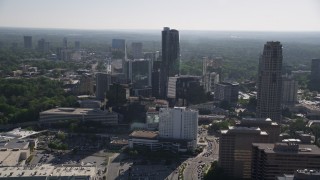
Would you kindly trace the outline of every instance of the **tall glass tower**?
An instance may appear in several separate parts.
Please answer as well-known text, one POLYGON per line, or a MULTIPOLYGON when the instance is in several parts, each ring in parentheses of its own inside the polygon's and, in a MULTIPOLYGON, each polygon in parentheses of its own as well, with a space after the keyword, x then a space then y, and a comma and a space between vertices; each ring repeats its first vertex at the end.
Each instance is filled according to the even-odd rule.
POLYGON ((160 97, 164 99, 167 98, 167 97, 168 78, 176 75, 179 75, 180 57, 180 48, 179 37, 179 33, 178 31, 174 29, 170 29, 169 27, 164 27, 163 31, 162 32, 162 61, 160 71, 160 97))
POLYGON ((275 121, 280 122, 281 120, 281 102, 282 96, 281 98, 282 86, 282 62, 283 58, 282 53, 282 46, 280 42, 267 42, 264 46, 263 54, 261 56, 259 61, 258 82, 257 87, 258 85, 257 98, 257 118, 270 118, 275 121))

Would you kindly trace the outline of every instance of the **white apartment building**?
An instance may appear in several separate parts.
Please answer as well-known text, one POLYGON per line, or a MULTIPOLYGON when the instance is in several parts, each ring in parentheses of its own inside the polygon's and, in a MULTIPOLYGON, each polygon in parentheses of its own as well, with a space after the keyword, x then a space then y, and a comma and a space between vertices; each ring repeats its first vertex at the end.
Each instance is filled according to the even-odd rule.
POLYGON ((159 137, 165 139, 169 139, 190 140, 194 142, 194 147, 196 147, 197 138, 198 120, 198 111, 190 109, 188 109, 185 107, 176 107, 172 108, 161 108, 159 112, 159 137))

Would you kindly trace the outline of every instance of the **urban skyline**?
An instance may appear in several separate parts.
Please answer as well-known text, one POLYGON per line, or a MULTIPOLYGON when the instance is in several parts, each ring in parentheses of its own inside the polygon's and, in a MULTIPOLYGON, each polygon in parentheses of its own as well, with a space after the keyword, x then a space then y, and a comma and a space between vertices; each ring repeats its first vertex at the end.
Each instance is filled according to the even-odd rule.
POLYGON ((225 1, 219 0, 210 1, 206 0, 196 3, 189 1, 176 0, 172 1, 167 0, 159 2, 151 2, 146 0, 128 1, 124 0, 116 1, 103 1, 99 0, 91 1, 63 1, 59 0, 54 2, 37 0, 24 1, 10 0, 4 0, 0 2, 0 24, 4 27, 21 27, 44 28, 90 29, 158 29, 164 26, 174 27, 181 30, 225 30, 270 31, 320 31, 320 2, 316 0, 309 0, 305 1, 295 0, 270 1, 256 0, 248 0, 244 1, 230 0, 225 1), (180 10, 177 15, 177 8, 180 10), (166 8, 165 12, 161 11, 166 8), (269 13, 271 9, 273 13, 269 13))

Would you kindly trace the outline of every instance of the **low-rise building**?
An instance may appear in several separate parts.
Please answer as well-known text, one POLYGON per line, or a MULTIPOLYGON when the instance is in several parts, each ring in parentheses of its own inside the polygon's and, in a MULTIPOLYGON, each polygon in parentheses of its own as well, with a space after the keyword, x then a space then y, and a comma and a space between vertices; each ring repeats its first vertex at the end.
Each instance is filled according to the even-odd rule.
POLYGON ((320 148, 314 145, 300 144, 294 143, 290 141, 284 143, 278 143, 274 144, 266 143, 252 143, 252 156, 251 179, 259 179, 274 180, 278 176, 285 174, 292 174, 298 169, 318 169, 320 166, 320 148))
POLYGON ((155 131, 133 131, 129 136, 129 141, 128 139, 129 144, 129 148, 137 148, 137 149, 141 148, 145 148, 151 150, 151 151, 164 150, 170 151, 175 153, 178 152, 185 152, 189 150, 191 151, 194 150, 194 142, 191 140, 172 139, 164 138, 159 137, 159 132, 155 131))
POLYGON ((14 180, 16 179, 27 180, 31 179, 40 180, 55 180, 59 179, 78 180, 95 180, 97 179, 96 175, 96 171, 97 171, 95 166, 79 166, 67 165, 55 166, 47 164, 43 164, 45 165, 35 166, 22 166, 4 167, 0 167, 0 179, 14 180))
POLYGON ((102 124, 109 125, 117 125, 118 123, 118 114, 114 112, 108 111, 104 111, 99 109, 87 108, 56 108, 41 112, 40 113, 40 117, 39 122, 43 124, 44 123, 55 123, 61 121, 75 120, 86 121, 90 121, 101 122, 102 124))

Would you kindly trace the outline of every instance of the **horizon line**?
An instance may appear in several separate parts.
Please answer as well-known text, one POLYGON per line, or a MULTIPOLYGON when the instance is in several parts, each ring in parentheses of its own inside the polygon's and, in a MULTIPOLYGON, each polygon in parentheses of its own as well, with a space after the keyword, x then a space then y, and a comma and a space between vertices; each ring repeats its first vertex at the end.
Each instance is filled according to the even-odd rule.
MULTIPOLYGON (((77 28, 71 28, 51 27, 26 27, 8 26, 0 26, 1 29, 26 29, 53 30, 72 30, 91 31, 160 31, 163 29, 154 29, 130 28, 125 28, 127 29, 122 28, 118 28, 98 29, 89 29, 83 28, 85 29, 77 28)), ((230 30, 206 29, 182 29, 172 28, 180 31, 194 31, 213 32, 276 32, 283 33, 287 32, 294 33, 300 33, 304 32, 315 33, 320 33, 320 30, 230 30)), ((166 27, 168 26, 164 26, 162 27, 166 27)))

